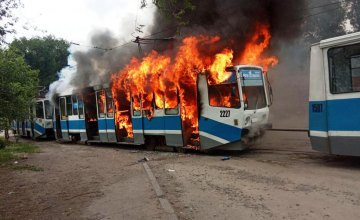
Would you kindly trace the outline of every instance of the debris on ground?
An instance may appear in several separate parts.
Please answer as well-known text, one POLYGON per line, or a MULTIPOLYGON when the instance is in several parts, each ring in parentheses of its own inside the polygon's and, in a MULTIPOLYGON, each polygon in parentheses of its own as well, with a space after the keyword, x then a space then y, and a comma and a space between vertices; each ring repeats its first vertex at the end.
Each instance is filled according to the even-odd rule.
POLYGON ((14 164, 18 164, 18 161, 14 161, 14 164))
POLYGON ((143 158, 137 161, 140 163, 141 162, 146 162, 150 160, 146 157, 143 158))
POLYGON ((222 158, 222 161, 226 161, 231 159, 231 157, 227 156, 226 156, 222 158))
POLYGON ((169 172, 175 172, 175 170, 171 169, 166 170, 169 172))

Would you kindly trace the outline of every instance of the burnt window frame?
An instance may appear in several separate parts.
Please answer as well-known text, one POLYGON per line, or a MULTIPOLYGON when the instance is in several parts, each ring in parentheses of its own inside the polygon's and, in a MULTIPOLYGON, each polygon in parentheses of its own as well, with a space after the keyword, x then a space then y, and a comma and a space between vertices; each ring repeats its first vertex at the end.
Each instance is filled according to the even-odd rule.
POLYGON ((142 117, 142 106, 141 106, 142 104, 140 96, 138 99, 139 99, 140 106, 140 110, 135 110, 134 105, 134 98, 135 97, 131 96, 131 108, 132 112, 131 112, 132 114, 131 115, 135 117, 142 117))
POLYGON ((180 115, 180 98, 178 89, 176 93, 177 99, 177 107, 175 108, 166 108, 166 98, 164 94, 164 114, 167 115, 180 115), (177 112, 176 114, 171 112, 170 113, 168 112, 173 110, 176 110, 177 112))
MULTIPOLYGON (((360 93, 360 89, 359 91, 353 91, 353 84, 352 82, 353 78, 351 62, 351 58, 355 56, 360 57, 360 51, 356 53, 350 55, 348 60, 349 62, 348 64, 349 66, 351 86, 352 91, 341 92, 337 92, 333 91, 336 90, 336 77, 333 77, 334 74, 331 67, 332 66, 331 61, 333 58, 331 60, 330 53, 331 51, 336 49, 349 47, 354 46, 359 46, 360 48, 360 43, 356 43, 354 44, 346 45, 328 48, 326 53, 327 59, 328 70, 329 84, 329 90, 330 94, 335 95, 343 94, 360 93)), ((357 69, 359 68, 354 68, 357 69)))
POLYGON ((154 93, 153 98, 153 104, 154 110, 164 110, 165 108, 165 98, 164 94, 161 95, 162 97, 163 104, 162 102, 163 106, 163 108, 158 108, 156 104, 156 93, 154 93))
POLYGON ((235 109, 240 109, 242 108, 241 97, 239 84, 238 79, 237 71, 234 69, 232 69, 231 72, 235 74, 236 78, 236 82, 239 98, 239 107, 235 108, 236 107, 217 106, 215 106, 211 105, 210 100, 209 90, 209 86, 227 85, 232 84, 236 84, 234 83, 227 83, 229 84, 224 83, 211 85, 209 83, 209 74, 206 74, 207 93, 208 97, 208 103, 210 107, 217 108, 235 109))
POLYGON ((69 115, 67 115, 66 104, 66 98, 64 97, 60 97, 59 100, 60 112, 60 116, 61 120, 67 120, 67 116, 69 115), (63 101, 64 106, 62 106, 62 99, 63 101))
POLYGON ((105 89, 105 96, 106 112, 106 118, 114 118, 114 103, 112 94, 111 90, 107 89, 105 89), (109 109, 108 107, 108 103, 110 103, 111 104, 112 112, 109 112, 108 109, 109 109))
POLYGON ((105 119, 106 117, 107 111, 106 106, 107 108, 106 103, 106 94, 105 90, 99 90, 97 91, 96 92, 96 99, 97 115, 98 119, 105 119), (103 92, 105 97, 105 102, 103 103, 104 105, 104 112, 100 113, 99 104, 99 93, 102 92, 103 92), (101 115, 102 114, 104 115, 101 115))

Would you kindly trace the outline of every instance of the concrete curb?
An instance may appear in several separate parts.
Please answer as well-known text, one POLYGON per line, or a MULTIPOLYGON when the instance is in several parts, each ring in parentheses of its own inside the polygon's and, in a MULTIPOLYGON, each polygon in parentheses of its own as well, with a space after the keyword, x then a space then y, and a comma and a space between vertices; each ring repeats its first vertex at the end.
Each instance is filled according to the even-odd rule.
POLYGON ((143 166, 152 185, 157 197, 158 197, 160 204, 162 208, 168 215, 168 219, 178 220, 176 219, 178 219, 172 206, 165 196, 165 195, 157 181, 151 170, 149 166, 145 161, 143 164, 143 166))

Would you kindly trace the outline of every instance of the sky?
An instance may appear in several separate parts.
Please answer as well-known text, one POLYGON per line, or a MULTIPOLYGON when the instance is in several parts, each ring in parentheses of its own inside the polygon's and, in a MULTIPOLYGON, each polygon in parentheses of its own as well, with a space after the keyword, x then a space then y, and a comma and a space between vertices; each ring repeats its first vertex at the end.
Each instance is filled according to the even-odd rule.
MULTIPOLYGON (((91 34, 99 30, 110 30, 121 40, 128 41, 134 38, 131 34, 135 31, 135 23, 146 25, 149 31, 153 20, 153 16, 154 6, 149 6, 145 9, 140 9, 140 0, 49 0, 21 0, 24 6, 15 10, 14 13, 19 19, 15 26, 16 33, 8 36, 6 41, 11 42, 14 38, 25 37, 43 36, 51 34, 56 37, 65 39, 70 42, 75 42, 84 45, 89 45, 91 34)), ((72 46, 71 50, 80 50, 85 49, 72 46)), ((145 35, 149 33, 145 28, 145 35)))

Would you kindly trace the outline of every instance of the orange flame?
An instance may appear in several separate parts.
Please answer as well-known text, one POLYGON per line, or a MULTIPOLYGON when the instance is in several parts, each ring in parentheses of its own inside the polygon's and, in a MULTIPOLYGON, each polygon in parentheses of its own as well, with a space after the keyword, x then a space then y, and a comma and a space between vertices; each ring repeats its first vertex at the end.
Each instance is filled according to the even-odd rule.
MULTIPOLYGON (((209 47, 217 42, 221 39, 217 36, 211 37, 201 35, 199 36, 191 36, 184 38, 174 58, 168 56, 159 54, 155 51, 152 51, 140 60, 136 58, 132 58, 129 64, 122 70, 112 77, 113 82, 112 89, 116 111, 115 117, 118 129, 126 129, 126 137, 133 138, 130 107, 134 110, 146 110, 149 121, 154 114, 154 103, 157 108, 175 108, 180 107, 180 113, 182 121, 183 137, 185 144, 197 148, 196 144, 199 140, 197 90, 197 78, 200 73, 208 73, 209 84, 214 85, 220 84, 228 80, 231 74, 224 69, 233 65, 234 51, 225 47, 220 54, 206 55, 201 54, 199 47, 209 47), (129 107, 132 99, 133 106, 129 107)), ((265 50, 269 45, 271 37, 268 25, 258 25, 254 34, 249 40, 241 56, 240 62, 245 64, 262 65, 265 69, 278 63, 276 57, 262 57, 265 50)), ((226 86, 219 94, 220 99, 210 99, 210 105, 215 105, 221 102, 223 107, 231 107, 233 102, 240 102, 240 97, 230 97, 232 87, 226 86)))
POLYGON ((238 63, 245 64, 258 65, 262 66, 265 71, 266 71, 271 67, 277 65, 279 61, 278 60, 275 56, 265 57, 262 56, 264 52, 268 47, 270 43, 271 38, 270 29, 269 25, 263 24, 257 24, 255 28, 255 32, 250 38, 246 45, 244 50, 240 58, 240 62, 238 63))

